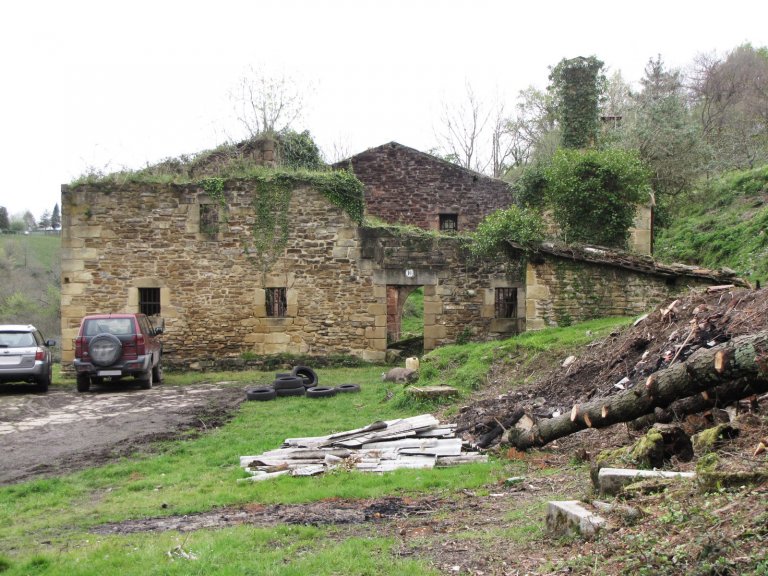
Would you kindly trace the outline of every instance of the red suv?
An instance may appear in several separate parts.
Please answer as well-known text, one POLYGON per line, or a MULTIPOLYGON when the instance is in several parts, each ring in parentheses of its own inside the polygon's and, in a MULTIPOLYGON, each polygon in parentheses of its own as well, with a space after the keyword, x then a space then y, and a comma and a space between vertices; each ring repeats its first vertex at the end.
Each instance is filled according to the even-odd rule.
POLYGON ((145 314, 135 314, 118 313, 110 314, 89 315, 83 318, 75 344, 75 356, 74 365, 77 375, 77 391, 87 393, 92 383, 100 384, 106 381, 115 381, 126 376, 133 376, 143 389, 151 389, 154 382, 162 382, 162 342, 156 337, 163 332, 162 328, 153 326, 145 314))

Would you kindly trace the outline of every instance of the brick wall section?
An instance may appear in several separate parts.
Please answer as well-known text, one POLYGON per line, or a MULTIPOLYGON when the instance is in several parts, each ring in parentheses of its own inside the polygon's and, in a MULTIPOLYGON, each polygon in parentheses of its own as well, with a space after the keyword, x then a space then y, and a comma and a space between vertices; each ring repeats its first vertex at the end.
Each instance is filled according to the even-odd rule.
POLYGON ((458 214, 458 231, 474 230, 484 217, 498 209, 507 207, 513 202, 509 186, 503 181, 487 177, 411 148, 393 142, 366 151, 338 164, 345 167, 350 166, 356 176, 365 186, 367 213, 376 216, 389 223, 411 224, 424 229, 438 229, 440 213, 458 214))

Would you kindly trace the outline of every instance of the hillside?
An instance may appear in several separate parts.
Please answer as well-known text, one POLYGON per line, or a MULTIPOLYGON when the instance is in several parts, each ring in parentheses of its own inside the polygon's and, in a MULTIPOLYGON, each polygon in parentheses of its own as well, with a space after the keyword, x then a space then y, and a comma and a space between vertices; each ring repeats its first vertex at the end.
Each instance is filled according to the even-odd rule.
POLYGON ((768 280, 768 165, 748 171, 739 171, 725 174, 706 182, 691 194, 675 199, 666 219, 670 223, 656 236, 654 253, 657 258, 669 262, 674 261, 714 268, 731 268, 754 283, 764 285, 768 280))
POLYGON ((0 285, 0 323, 32 323, 40 329, 47 338, 57 339, 60 331, 60 262, 61 240, 60 235, 31 234, 29 235, 0 235, 0 273, 3 277, 3 281, 0 285))

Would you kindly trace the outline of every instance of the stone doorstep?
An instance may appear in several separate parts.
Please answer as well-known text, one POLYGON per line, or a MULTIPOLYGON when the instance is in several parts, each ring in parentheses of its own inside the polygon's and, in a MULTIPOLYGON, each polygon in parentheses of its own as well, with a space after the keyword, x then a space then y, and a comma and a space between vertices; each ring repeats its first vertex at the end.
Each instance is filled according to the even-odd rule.
POLYGON ((647 470, 613 468, 601 468, 598 474, 598 487, 600 494, 616 494, 620 492, 623 487, 638 481, 652 479, 658 479, 665 480, 672 479, 689 480, 695 478, 695 473, 691 472, 682 472, 647 470))
POLYGON ((600 530, 606 527, 606 519, 588 510, 578 501, 550 501, 548 505, 546 523, 548 531, 556 536, 571 532, 575 532, 586 538, 592 538, 600 530))

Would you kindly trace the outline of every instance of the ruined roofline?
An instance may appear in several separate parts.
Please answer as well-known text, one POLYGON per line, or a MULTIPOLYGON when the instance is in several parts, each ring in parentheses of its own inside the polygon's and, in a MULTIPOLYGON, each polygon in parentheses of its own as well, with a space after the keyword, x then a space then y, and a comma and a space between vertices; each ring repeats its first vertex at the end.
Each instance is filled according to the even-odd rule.
POLYGON ((508 185, 506 181, 486 175, 471 169, 466 168, 444 159, 408 146, 406 146, 395 141, 393 141, 374 147, 369 148, 364 151, 332 164, 333 168, 343 167, 356 158, 361 157, 381 149, 390 148, 397 148, 429 158, 431 160, 439 162, 476 177, 497 182, 502 182, 508 185))
POLYGON ((569 244, 550 242, 544 242, 531 248, 527 248, 522 245, 512 241, 508 241, 509 245, 516 250, 545 254, 565 259, 607 265, 628 270, 665 277, 688 277, 712 281, 724 284, 732 284, 739 287, 751 288, 750 284, 744 279, 738 276, 735 271, 728 269, 713 270, 697 266, 687 265, 679 263, 665 264, 658 262, 649 256, 640 255, 616 249, 599 246, 569 244))

